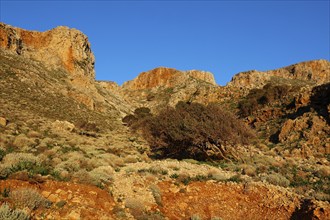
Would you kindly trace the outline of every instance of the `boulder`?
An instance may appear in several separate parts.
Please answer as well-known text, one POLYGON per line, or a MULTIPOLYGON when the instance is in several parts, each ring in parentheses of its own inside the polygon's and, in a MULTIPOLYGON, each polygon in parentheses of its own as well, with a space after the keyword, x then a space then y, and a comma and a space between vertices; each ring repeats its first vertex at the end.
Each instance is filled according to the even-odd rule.
POLYGON ((56 130, 61 131, 68 131, 70 132, 74 130, 75 126, 75 125, 67 121, 62 121, 56 120, 56 121, 52 123, 52 127, 56 130))
POLYGON ((2 117, 0 117, 0 126, 6 127, 5 126, 7 125, 7 121, 6 118, 2 117))

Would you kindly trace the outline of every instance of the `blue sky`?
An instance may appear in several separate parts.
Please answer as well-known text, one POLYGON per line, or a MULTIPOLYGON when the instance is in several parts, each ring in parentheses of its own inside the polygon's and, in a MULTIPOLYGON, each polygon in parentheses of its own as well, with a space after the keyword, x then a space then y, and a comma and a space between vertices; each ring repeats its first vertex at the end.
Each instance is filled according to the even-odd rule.
POLYGON ((125 81, 135 78, 139 73, 161 66, 171 67, 181 70, 197 69, 213 72, 218 84, 225 85, 231 78, 236 73, 253 69, 262 70, 269 70, 308 60, 319 59, 329 59, 330 55, 329 37, 329 0, 295 1, 179 1, 72 1, 29 1, 1 0, 0 20, 5 23, 30 30, 45 31, 61 25, 79 29, 89 37, 96 60, 96 80, 110 80, 121 84, 125 81))

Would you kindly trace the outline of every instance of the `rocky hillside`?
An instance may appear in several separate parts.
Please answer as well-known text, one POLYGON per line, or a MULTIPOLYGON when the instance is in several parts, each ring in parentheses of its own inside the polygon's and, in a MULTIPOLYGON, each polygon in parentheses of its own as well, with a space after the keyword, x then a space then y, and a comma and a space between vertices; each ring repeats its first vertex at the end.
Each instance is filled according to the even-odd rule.
MULTIPOLYGON (((0 220, 8 216, 18 219, 214 219, 330 219, 330 118, 330 62, 325 60, 309 61, 266 72, 252 71, 236 74, 227 86, 218 86, 211 73, 197 70, 181 71, 172 68, 160 67, 140 74, 134 79, 120 86, 113 82, 95 81, 94 58, 88 38, 78 30, 62 27, 43 32, 27 31, 0 22, 0 220), (218 150, 234 152, 237 157, 214 161, 185 158, 181 160, 166 158, 159 160, 152 154, 148 140, 138 130, 127 127, 122 121, 124 116, 132 114, 136 116, 153 117, 164 109, 175 106, 180 102, 213 105, 236 114, 237 123, 248 124, 257 137, 248 144, 232 146, 222 142, 218 150)), ((189 131, 189 120, 180 130, 189 131)), ((175 120, 170 118, 168 125, 174 125, 175 120)))
POLYGON ((143 106, 148 107, 154 110, 162 108, 166 106, 175 106, 178 102, 183 100, 189 102, 197 101, 202 103, 206 103, 218 100, 221 95, 221 88, 216 85, 213 75, 208 72, 194 70, 186 71, 181 71, 171 68, 160 67, 150 71, 141 73, 138 77, 131 81, 124 83, 121 88, 119 88, 124 99, 131 103, 135 108, 143 106))
POLYGON ((261 88, 268 82, 274 78, 292 79, 298 81, 307 81, 313 84, 320 85, 329 82, 330 72, 330 65, 329 61, 325 60, 317 60, 311 61, 303 62, 278 69, 264 72, 259 71, 255 70, 240 73, 234 76, 232 80, 228 84, 228 86, 232 87, 248 89, 255 88, 261 88))

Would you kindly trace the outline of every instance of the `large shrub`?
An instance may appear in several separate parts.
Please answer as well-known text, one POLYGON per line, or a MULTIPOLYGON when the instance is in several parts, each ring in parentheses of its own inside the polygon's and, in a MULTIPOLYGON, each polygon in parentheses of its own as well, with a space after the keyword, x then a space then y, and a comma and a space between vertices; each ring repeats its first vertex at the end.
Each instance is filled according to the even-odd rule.
POLYGON ((253 114, 255 111, 262 107, 275 101, 280 100, 284 97, 288 95, 290 92, 290 90, 289 86, 285 85, 280 85, 269 83, 268 83, 261 89, 252 89, 249 93, 245 98, 244 100, 240 101, 238 105, 239 109, 239 113, 241 117, 246 117, 253 114))
POLYGON ((168 107, 155 116, 150 116, 137 121, 132 127, 135 129, 140 130, 150 145, 153 155, 161 158, 168 157, 181 159, 186 158, 193 158, 198 160, 217 159, 222 159, 234 156, 233 150, 230 146, 234 146, 238 144, 248 144, 253 136, 251 130, 242 122, 235 118, 235 116, 225 111, 215 104, 211 104, 207 106, 196 103, 187 103, 179 102, 175 108, 168 107))
POLYGON ((145 107, 141 107, 136 109, 135 108, 134 114, 130 114, 124 117, 122 120, 123 123, 129 126, 131 126, 141 120, 149 117, 152 116, 152 115, 149 108, 145 107))

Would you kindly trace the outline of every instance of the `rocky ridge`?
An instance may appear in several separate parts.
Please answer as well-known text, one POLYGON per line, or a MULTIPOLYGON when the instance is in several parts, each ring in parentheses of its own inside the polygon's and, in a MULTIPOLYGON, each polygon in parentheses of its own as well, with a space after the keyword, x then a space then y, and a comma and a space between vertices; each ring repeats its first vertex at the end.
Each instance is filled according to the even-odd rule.
POLYGON ((10 26, 0 22, 0 47, 15 54, 22 55, 28 58, 34 59, 42 62, 51 68, 57 69, 58 68, 63 68, 71 74, 82 74, 94 80, 95 74, 94 66, 95 60, 88 38, 81 32, 75 29, 71 29, 67 27, 61 26, 45 32, 27 31, 23 29, 10 26))
POLYGON ((149 71, 138 74, 140 75, 137 78, 131 81, 126 82, 122 85, 123 89, 131 90, 150 89, 160 87, 165 87, 170 88, 175 87, 183 83, 189 79, 189 78, 193 78, 199 80, 209 83, 213 85, 216 85, 213 74, 209 72, 199 71, 195 70, 185 71, 179 71, 172 68, 160 67, 149 71))
POLYGON ((261 71, 254 70, 240 73, 235 75, 232 79, 228 84, 229 87, 241 88, 242 89, 261 88, 274 77, 279 77, 285 79, 289 79, 307 81, 319 85, 330 81, 330 65, 329 61, 325 60, 315 60, 311 61, 303 62, 292 65, 274 70, 266 71, 265 72, 261 71))

